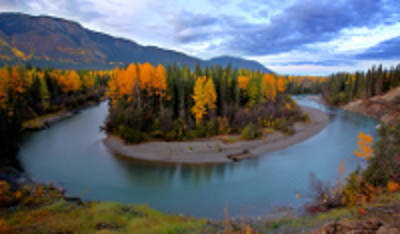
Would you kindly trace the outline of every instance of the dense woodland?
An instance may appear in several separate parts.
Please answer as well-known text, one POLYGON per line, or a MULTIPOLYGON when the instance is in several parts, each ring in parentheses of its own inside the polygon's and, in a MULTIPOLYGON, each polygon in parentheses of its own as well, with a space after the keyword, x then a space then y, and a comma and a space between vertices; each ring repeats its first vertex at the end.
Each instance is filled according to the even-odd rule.
POLYGON ((290 83, 293 87, 297 84, 295 79, 243 69, 232 68, 229 64, 226 68, 219 66, 213 66, 202 69, 198 65, 192 73, 187 66, 168 65, 165 69, 161 64, 154 68, 150 63, 138 64, 133 63, 123 69, 116 68, 112 73, 109 83, 110 113, 107 125, 107 131, 112 134, 120 136, 129 143, 134 143, 158 138, 168 140, 185 140, 221 134, 236 133, 242 133, 242 137, 246 139, 252 139, 262 134, 261 128, 269 128, 278 129, 288 133, 293 132, 292 124, 304 118, 297 104, 290 96, 284 93, 290 83))
POLYGON ((64 110, 73 109, 83 105, 89 102, 98 102, 104 94, 106 90, 106 85, 109 78, 108 72, 70 71, 64 71, 47 68, 43 70, 39 68, 34 68, 28 63, 25 67, 21 64, 14 66, 5 66, 0 69, 0 158, 2 162, 13 159, 18 149, 18 144, 22 129, 22 124, 24 121, 31 120, 44 115, 64 110))
POLYGON ((380 95, 400 85, 400 65, 385 70, 380 64, 378 67, 374 66, 366 72, 346 73, 337 73, 332 75, 327 81, 326 85, 323 89, 323 98, 331 105, 338 105, 347 103, 356 98, 368 98, 373 96, 380 95))

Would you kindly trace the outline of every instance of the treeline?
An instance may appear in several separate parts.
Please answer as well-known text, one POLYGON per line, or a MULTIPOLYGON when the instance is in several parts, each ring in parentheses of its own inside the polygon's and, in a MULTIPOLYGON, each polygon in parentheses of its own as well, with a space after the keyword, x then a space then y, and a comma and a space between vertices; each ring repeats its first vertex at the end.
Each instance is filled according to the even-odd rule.
POLYGON ((321 93, 323 84, 327 81, 326 77, 310 76, 286 76, 285 79, 286 79, 287 87, 285 93, 292 94, 314 94, 321 93))
POLYGON ((108 132, 121 137, 129 143, 139 142, 157 138, 168 140, 187 140, 200 137, 231 133, 239 133, 246 129, 244 138, 254 138, 261 127, 268 127, 277 129, 287 132, 293 131, 292 124, 304 117, 296 103, 290 96, 284 93, 287 87, 287 78, 271 74, 265 74, 255 71, 233 68, 229 65, 224 68, 220 66, 213 66, 202 69, 198 65, 193 72, 186 66, 168 65, 166 68, 161 64, 154 68, 150 63, 140 64, 132 64, 122 69, 116 68, 112 73, 109 83, 110 113, 106 127, 108 132))
POLYGON ((380 95, 400 85, 400 65, 387 69, 379 65, 378 67, 374 66, 366 72, 346 73, 339 73, 333 74, 327 82, 323 89, 323 97, 329 104, 334 105, 345 104, 356 98, 368 98, 373 96, 380 95))
POLYGON ((13 159, 18 149, 18 143, 20 136, 23 121, 31 120, 43 115, 66 109, 76 108, 90 101, 99 101, 106 91, 106 87, 109 77, 108 72, 79 71, 62 71, 49 68, 41 69, 37 67, 33 68, 29 63, 25 67, 21 64, 14 66, 5 66, 0 69, 0 160, 3 162, 13 159))

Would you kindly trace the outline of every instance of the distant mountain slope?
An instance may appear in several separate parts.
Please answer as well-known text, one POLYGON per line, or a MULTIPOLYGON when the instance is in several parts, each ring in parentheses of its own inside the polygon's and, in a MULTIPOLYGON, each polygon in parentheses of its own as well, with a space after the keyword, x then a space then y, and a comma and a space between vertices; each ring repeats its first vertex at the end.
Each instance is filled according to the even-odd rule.
POLYGON ((229 59, 235 66, 259 70, 270 71, 257 62, 236 58, 224 57, 213 59, 207 61, 197 58, 189 56, 183 53, 151 46, 142 46, 131 40, 116 38, 109 35, 89 30, 84 28, 78 23, 62 19, 45 16, 30 16, 25 14, 15 13, 2 13, 0 16, 0 63, 6 63, 10 64, 19 61, 31 61, 33 65, 44 66, 51 66, 59 68, 94 68, 101 69, 112 68, 118 65, 122 65, 133 62, 149 62, 155 65, 161 63, 165 64, 176 62, 180 64, 186 64, 193 68, 198 62, 203 66, 213 64, 227 65, 229 59))
POLYGON ((243 58, 238 58, 227 56, 223 56, 219 57, 213 58, 207 61, 213 64, 218 64, 225 67, 226 66, 230 63, 235 67, 244 67, 251 70, 259 70, 265 73, 272 73, 272 71, 266 68, 260 63, 256 61, 241 59, 243 58))

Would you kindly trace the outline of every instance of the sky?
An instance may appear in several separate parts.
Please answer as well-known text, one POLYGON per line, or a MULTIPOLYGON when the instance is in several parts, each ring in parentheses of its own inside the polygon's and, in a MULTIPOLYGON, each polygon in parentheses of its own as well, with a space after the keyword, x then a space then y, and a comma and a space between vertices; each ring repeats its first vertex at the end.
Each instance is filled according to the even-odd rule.
POLYGON ((194 1, 186 0, 28 0, 0 0, 0 12, 19 12, 35 15, 47 15, 76 21, 86 28, 135 41, 143 45, 152 45, 175 50, 204 59, 225 55, 235 56, 258 61, 274 71, 284 74, 327 75, 333 72, 365 70, 376 64, 382 64, 386 67, 395 66, 400 63, 400 0, 198 0, 194 1))

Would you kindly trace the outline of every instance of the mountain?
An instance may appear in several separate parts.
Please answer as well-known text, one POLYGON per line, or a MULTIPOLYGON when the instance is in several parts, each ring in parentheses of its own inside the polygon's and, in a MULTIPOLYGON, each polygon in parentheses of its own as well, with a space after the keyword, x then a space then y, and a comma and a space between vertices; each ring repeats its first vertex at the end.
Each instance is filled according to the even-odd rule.
POLYGON ((81 68, 94 69, 106 69, 113 68, 118 65, 124 65, 132 62, 139 63, 149 62, 154 65, 161 63, 166 64, 171 63, 186 64, 193 69, 198 62, 202 67, 212 64, 226 66, 230 60, 233 65, 250 69, 255 69, 269 72, 269 70, 257 62, 239 58, 227 57, 221 57, 209 60, 202 60, 177 51, 169 50, 152 46, 143 46, 133 41, 114 37, 103 33, 96 32, 86 29, 76 22, 47 16, 34 16, 18 13, 2 13, 0 16, 0 64, 4 63, 11 64, 15 63, 19 61, 25 62, 29 61, 35 66, 52 66, 57 68, 70 69, 77 69, 81 68))
POLYGON ((220 65, 224 67, 231 63, 233 67, 237 67, 239 68, 244 67, 250 70, 259 70, 265 73, 272 73, 272 71, 267 68, 266 68, 260 63, 256 61, 251 60, 247 60, 240 58, 233 57, 227 56, 223 56, 219 57, 213 58, 207 61, 212 64, 216 64, 220 65))

